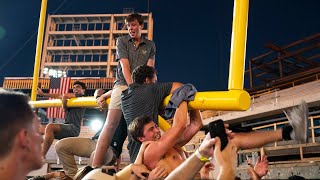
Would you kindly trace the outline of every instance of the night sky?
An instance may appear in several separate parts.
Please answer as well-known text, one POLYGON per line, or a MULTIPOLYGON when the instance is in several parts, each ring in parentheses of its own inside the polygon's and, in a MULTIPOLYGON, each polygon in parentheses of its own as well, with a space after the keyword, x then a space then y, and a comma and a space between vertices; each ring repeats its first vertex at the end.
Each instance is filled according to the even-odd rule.
MULTIPOLYGON (((227 90, 233 7, 233 1, 229 0, 149 0, 149 10, 153 13, 154 25, 154 39, 157 48, 156 61, 156 67, 159 81, 175 81, 194 84, 199 91, 227 90)), ((320 28, 319 14, 320 0, 250 0, 246 61, 268 51, 264 46, 268 41, 281 46, 319 32, 320 28)), ((4 77, 31 77, 33 73, 34 60, 39 16, 41 4, 41 0, 1 0, 0 5, 0 86, 4 77)), ((148 11, 148 0, 48 0, 47 14, 88 14, 103 13, 107 14, 122 13, 123 8, 133 8, 138 12, 144 13, 148 11)))

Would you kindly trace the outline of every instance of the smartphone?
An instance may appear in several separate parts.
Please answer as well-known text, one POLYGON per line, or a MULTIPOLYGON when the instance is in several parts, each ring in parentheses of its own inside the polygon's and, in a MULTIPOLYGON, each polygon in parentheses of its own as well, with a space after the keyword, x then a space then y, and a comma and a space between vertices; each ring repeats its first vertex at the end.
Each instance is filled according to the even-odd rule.
POLYGON ((219 119, 219 120, 214 121, 210 123, 209 124, 209 130, 211 138, 217 137, 218 136, 220 138, 221 142, 221 151, 226 147, 228 143, 228 139, 227 134, 226 134, 223 120, 219 119))

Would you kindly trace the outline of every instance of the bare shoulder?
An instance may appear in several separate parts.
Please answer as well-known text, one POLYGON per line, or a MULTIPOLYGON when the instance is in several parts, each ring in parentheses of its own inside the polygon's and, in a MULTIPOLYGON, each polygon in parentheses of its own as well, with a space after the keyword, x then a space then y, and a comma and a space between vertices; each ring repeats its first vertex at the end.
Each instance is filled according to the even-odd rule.
POLYGON ((152 141, 152 142, 148 144, 149 145, 145 147, 144 157, 143 160, 143 164, 145 164, 146 165, 148 169, 153 169, 156 165, 159 160, 160 162, 161 157, 158 155, 160 154, 158 150, 159 150, 158 142, 152 141))
POLYGON ((145 147, 144 157, 147 158, 149 158, 149 155, 151 160, 152 158, 152 156, 157 153, 156 152, 155 150, 158 148, 158 142, 154 141, 151 142, 146 146, 145 147))

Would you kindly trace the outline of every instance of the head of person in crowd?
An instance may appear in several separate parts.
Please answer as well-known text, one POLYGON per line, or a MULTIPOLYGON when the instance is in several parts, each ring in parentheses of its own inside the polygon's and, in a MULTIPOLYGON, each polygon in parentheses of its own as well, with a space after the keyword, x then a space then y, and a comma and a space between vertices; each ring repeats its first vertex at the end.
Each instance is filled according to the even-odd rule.
POLYGON ((152 67, 147 65, 141 65, 139 66, 133 70, 132 75, 132 79, 134 83, 141 84, 145 84, 156 83, 157 81, 157 73, 155 69, 155 68, 152 67))
POLYGON ((34 113, 32 108, 29 103, 29 98, 26 94, 0 89, 0 111, 2 118, 0 122, 0 175, 6 179, 24 179, 25 177, 30 171, 41 168, 43 164, 41 153, 41 145, 43 141, 42 135, 40 133, 40 123, 37 115, 34 113))
POLYGON ((73 93, 78 94, 84 94, 87 87, 86 87, 85 83, 84 83, 80 81, 75 81, 73 85, 73 93))
POLYGON ((142 15, 135 13, 130 15, 125 18, 125 24, 126 24, 129 35, 132 39, 139 39, 141 36, 141 32, 144 26, 143 24, 144 20, 143 21, 142 15))
POLYGON ((161 137, 161 132, 159 128, 153 121, 149 116, 142 116, 135 118, 130 124, 128 128, 128 129, 131 136, 136 142, 155 141, 159 140, 161 137))

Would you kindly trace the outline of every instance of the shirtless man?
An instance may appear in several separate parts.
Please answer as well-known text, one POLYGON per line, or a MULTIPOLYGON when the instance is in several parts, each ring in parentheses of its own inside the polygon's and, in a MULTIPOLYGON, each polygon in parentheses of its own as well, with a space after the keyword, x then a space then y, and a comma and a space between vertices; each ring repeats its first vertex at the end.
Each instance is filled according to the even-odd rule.
POLYGON ((188 108, 186 102, 182 102, 177 109, 174 118, 172 127, 161 136, 159 128, 153 121, 149 116, 142 116, 135 118, 129 126, 128 130, 134 140, 139 142, 152 141, 146 148, 144 153, 143 164, 145 164, 150 171, 158 166, 165 167, 168 173, 172 172, 179 165, 187 158, 185 152, 180 148, 184 145, 191 140, 192 137, 199 131, 202 126, 202 118, 199 110, 190 110, 190 122, 187 126, 187 114, 188 108))
MULTIPOLYGON (((199 111, 190 111, 190 123, 187 127, 187 102, 182 102, 177 109, 174 118, 172 127, 161 136, 160 130, 150 117, 146 116, 140 116, 134 119, 128 128, 129 132, 134 140, 140 142, 153 141, 146 147, 142 164, 145 164, 150 171, 158 166, 165 167, 169 174, 187 158, 181 148, 182 146, 188 142, 202 125, 202 120, 199 111)), ((227 132, 234 137, 229 143, 231 143, 238 149, 243 148, 241 149, 257 148, 269 143, 276 141, 293 139, 302 142, 306 142, 307 126, 307 118, 308 108, 305 102, 304 101, 297 107, 293 108, 286 114, 291 125, 276 131, 264 131, 244 133, 233 133, 227 132)), ((199 150, 200 159, 208 159, 212 158, 199 150)))

